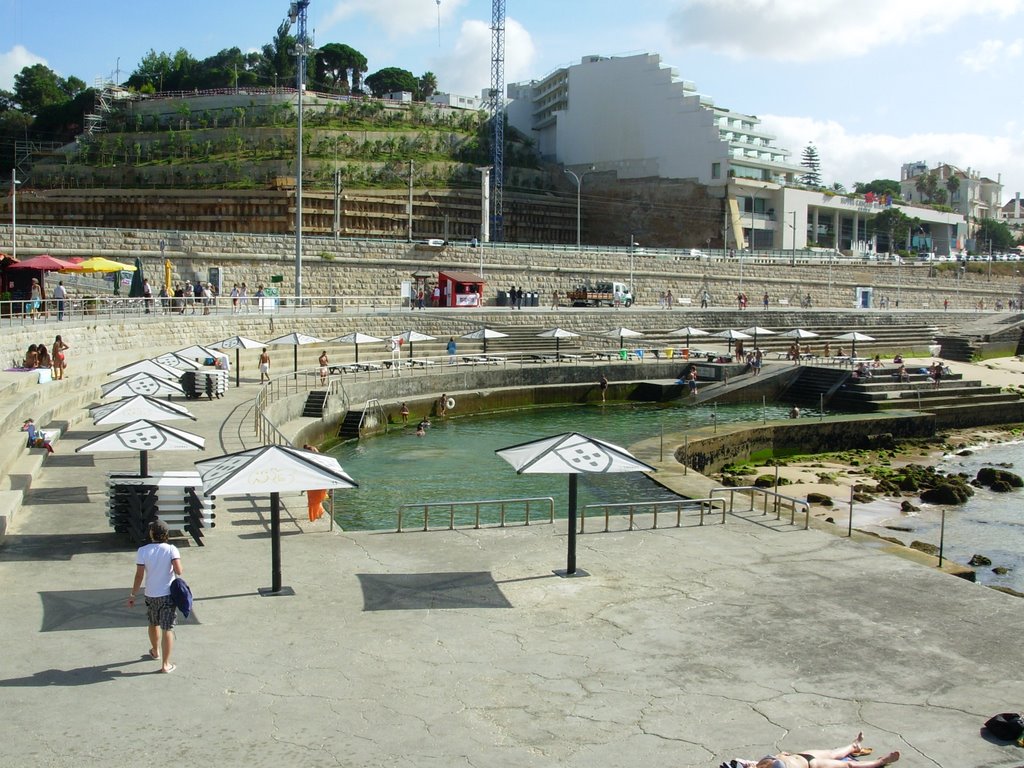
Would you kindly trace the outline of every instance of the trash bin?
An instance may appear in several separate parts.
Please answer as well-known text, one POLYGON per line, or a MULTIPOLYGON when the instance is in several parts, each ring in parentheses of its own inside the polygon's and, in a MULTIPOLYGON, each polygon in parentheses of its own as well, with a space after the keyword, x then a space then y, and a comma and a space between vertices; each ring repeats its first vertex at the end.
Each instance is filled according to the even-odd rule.
POLYGON ((508 292, 504 290, 499 290, 497 293, 497 306, 503 307, 508 305, 508 292))
POLYGON ((530 307, 539 307, 539 293, 535 291, 530 293, 530 307))
POLYGON ((628 358, 628 352, 626 349, 622 348, 619 351, 619 356, 620 360, 627 360, 628 358))

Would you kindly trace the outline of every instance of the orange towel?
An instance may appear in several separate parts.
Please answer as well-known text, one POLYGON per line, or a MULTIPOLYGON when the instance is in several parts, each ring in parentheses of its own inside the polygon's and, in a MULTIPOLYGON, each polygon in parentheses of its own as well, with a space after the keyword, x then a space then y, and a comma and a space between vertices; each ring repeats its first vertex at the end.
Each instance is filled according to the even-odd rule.
POLYGON ((327 498, 328 492, 325 488, 320 490, 307 490, 308 515, 310 523, 319 519, 324 515, 323 501, 327 498))

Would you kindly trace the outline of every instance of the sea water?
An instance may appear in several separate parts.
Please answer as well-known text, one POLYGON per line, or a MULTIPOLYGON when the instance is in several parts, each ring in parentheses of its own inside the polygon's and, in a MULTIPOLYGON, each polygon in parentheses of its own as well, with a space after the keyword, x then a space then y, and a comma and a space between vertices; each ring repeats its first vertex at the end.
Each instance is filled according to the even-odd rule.
MULTIPOLYGON (((495 454, 495 450, 566 432, 576 432, 624 447, 638 441, 699 426, 785 418, 789 407, 781 405, 740 405, 658 406, 647 404, 616 404, 532 409, 435 421, 422 438, 415 435, 415 419, 411 417, 409 427, 395 426, 385 435, 340 444, 330 452, 361 487, 335 493, 335 519, 346 530, 395 529, 399 507, 406 504, 534 497, 553 497, 557 519, 566 517, 568 480, 565 475, 517 474, 513 467, 495 454)), ((578 507, 593 503, 622 503, 634 501, 670 500, 679 498, 641 473, 579 476, 578 507)), ((431 527, 447 524, 447 510, 442 510, 431 527)), ((665 442, 665 456, 670 456, 676 443, 665 442)), ((494 512, 488 522, 497 522, 494 512)))
MULTIPOLYGON (((975 493, 965 504, 948 506, 921 504, 918 512, 902 513, 890 507, 890 515, 879 514, 877 509, 871 510, 876 518, 874 525, 861 525, 856 521, 861 509, 855 509, 854 525, 911 543, 914 539, 938 546, 942 538, 944 559, 964 565, 976 554, 985 556, 993 562, 990 566, 974 566, 978 583, 993 586, 1005 586, 1024 593, 1024 506, 1021 499, 1024 489, 1015 489, 1008 493, 997 493, 983 487, 974 489, 975 493), (993 569, 1000 566, 1010 569, 1005 575, 996 574, 993 569), (945 510, 945 531, 942 533, 942 514, 945 510), (907 532, 892 528, 908 528, 907 532)), ((972 480, 983 466, 998 467, 1024 477, 1024 442, 972 445, 970 455, 964 456, 949 454, 936 463, 937 469, 950 473, 964 473, 972 480)))

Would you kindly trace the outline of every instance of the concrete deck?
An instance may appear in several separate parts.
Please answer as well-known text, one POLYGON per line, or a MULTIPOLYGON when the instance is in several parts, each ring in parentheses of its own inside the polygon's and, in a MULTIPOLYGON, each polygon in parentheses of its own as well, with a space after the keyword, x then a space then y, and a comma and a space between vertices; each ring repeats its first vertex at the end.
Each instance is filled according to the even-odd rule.
MULTIPOLYGON (((0 743, 7 766, 138 766, 151 764, 254 766, 652 766, 715 767, 724 759, 846 743, 861 728, 878 755, 899 748, 903 765, 936 768, 1007 768, 1024 763, 1020 748, 988 742, 979 729, 990 715, 1024 706, 1019 660, 1024 656, 1024 617, 1019 600, 847 539, 762 517, 730 515, 726 524, 587 534, 579 538, 578 563, 590 576, 565 580, 551 573, 566 564, 565 522, 520 528, 402 534, 329 532, 327 520, 310 525, 301 496, 286 497, 282 571, 295 596, 261 597, 256 590, 271 583, 267 499, 218 499, 217 524, 202 548, 181 544, 184 570, 197 599, 195 617, 178 628, 173 675, 154 674, 159 665, 147 659, 144 609, 124 606, 134 571, 134 552, 113 536, 103 515, 105 472, 138 466, 134 454, 77 456, 72 449, 97 432, 87 421, 64 436, 34 483, 0 553, 0 687, 4 703, 0 743)), ((153 470, 189 468, 192 461, 254 445, 247 415, 255 385, 244 385, 221 400, 189 403, 199 422, 181 425, 208 438, 206 453, 151 453, 153 470)))

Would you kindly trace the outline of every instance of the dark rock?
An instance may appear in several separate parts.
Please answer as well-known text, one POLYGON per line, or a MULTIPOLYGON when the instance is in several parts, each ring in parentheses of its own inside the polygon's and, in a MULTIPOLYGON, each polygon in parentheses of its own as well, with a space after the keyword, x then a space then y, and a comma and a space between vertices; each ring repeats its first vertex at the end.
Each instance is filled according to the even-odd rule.
POLYGON ((889 530, 892 530, 900 532, 912 532, 913 529, 907 527, 892 525, 886 525, 885 528, 889 530))
POLYGON ((880 433, 867 436, 867 447, 871 449, 892 449, 896 447, 896 441, 891 433, 880 433))
POLYGON ((909 546, 913 549, 920 551, 933 556, 938 556, 939 549, 936 545, 926 542, 915 540, 909 546))
POLYGON ((825 522, 832 524, 835 524, 835 519, 830 516, 829 516, 825 518, 825 522))
POLYGON ((824 494, 814 492, 807 494, 807 501, 812 504, 818 504, 822 506, 830 507, 834 505, 832 498, 824 494))
POLYGON ((991 561, 988 557, 978 554, 974 554, 968 562, 968 565, 975 566, 984 566, 991 565, 991 561))
POLYGON ((921 509, 910 502, 911 501, 903 500, 900 506, 902 512, 916 512, 921 509))
POLYGON ((999 469, 992 467, 984 467, 978 470, 976 480, 984 485, 991 487, 995 490, 994 485, 998 482, 1003 482, 1014 488, 1019 488, 1024 487, 1024 480, 1019 476, 1004 469, 999 469))
POLYGON ((769 488, 775 486, 775 479, 774 475, 768 474, 761 475, 756 478, 753 484, 755 487, 762 488, 769 488))
POLYGON ((935 504, 950 505, 961 504, 965 503, 972 493, 969 487, 961 483, 946 482, 925 490, 921 492, 920 497, 923 502, 935 504))
POLYGON ((1007 493, 1013 491, 1013 486, 1008 482, 1004 480, 997 480, 992 483, 991 488, 992 491, 998 493, 1007 493))
POLYGON ((957 456, 968 456, 973 455, 974 451, 969 449, 963 449, 965 450, 961 450, 956 453, 957 456))
POLYGON ((992 572, 998 575, 1005 575, 1009 573, 1010 569, 1006 567, 1002 566, 997 566, 992 569, 992 572))
POLYGON ((853 501, 857 503, 869 503, 874 501, 875 497, 869 494, 865 493, 853 493, 853 501))
POLYGON ((897 484, 898 488, 902 491, 909 492, 917 492, 919 489, 918 483, 914 477, 909 475, 904 475, 898 479, 897 484))

